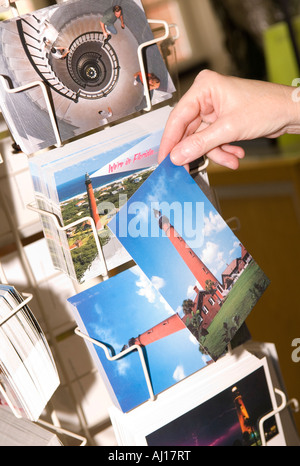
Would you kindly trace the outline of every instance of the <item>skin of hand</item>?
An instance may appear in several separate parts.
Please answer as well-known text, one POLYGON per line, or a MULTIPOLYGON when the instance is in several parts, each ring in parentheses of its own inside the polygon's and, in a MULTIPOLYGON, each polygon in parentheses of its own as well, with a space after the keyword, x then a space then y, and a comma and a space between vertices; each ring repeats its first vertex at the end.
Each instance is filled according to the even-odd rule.
POLYGON ((192 86, 173 109, 166 124, 159 151, 159 164, 169 153, 173 163, 177 165, 186 165, 190 162, 204 155, 216 163, 232 169, 237 169, 239 165, 239 160, 245 156, 245 152, 239 145, 230 145, 239 141, 251 140, 262 137, 275 138, 285 133, 294 134, 300 134, 300 103, 295 102, 293 98, 294 87, 222 75, 209 70, 204 70, 198 74, 192 86))

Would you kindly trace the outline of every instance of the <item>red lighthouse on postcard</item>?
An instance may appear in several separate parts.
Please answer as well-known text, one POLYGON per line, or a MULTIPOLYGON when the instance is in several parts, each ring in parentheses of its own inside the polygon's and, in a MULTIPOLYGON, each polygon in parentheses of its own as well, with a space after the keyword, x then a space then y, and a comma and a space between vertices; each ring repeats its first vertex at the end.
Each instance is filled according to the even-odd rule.
POLYGON ((97 230, 101 230, 103 226, 102 225, 100 217, 98 213, 96 201, 93 189, 92 183, 90 179, 89 174, 86 174, 85 181, 87 191, 88 199, 89 204, 90 214, 94 221, 96 226, 97 230))
POLYGON ((179 254, 193 274, 197 283, 194 288, 196 296, 194 300, 186 299, 182 302, 183 317, 175 314, 138 336, 129 340, 129 346, 134 345, 146 346, 158 340, 181 330, 187 327, 195 336, 206 336, 208 327, 220 310, 228 291, 228 286, 231 282, 228 276, 228 270, 236 270, 235 264, 240 272, 246 266, 247 262, 251 256, 241 244, 242 253, 242 257, 237 263, 227 267, 223 275, 223 282, 222 284, 188 245, 182 237, 171 224, 169 218, 163 215, 161 211, 154 210, 154 216, 159 221, 159 226, 165 233, 179 254))
POLYGON ((170 223, 169 219, 160 212, 162 211, 154 210, 154 215, 158 220, 159 226, 165 233, 195 277, 199 284, 203 289, 207 289, 207 284, 210 283, 214 288, 214 293, 221 301, 223 298, 223 288, 222 286, 214 275, 193 251, 170 223))

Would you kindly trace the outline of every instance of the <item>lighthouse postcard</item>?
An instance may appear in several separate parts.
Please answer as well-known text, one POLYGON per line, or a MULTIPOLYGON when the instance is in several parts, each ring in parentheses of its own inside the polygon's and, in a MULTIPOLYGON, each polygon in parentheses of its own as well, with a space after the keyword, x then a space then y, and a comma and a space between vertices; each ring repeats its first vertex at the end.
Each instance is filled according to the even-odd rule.
POLYGON ((118 445, 161 447, 240 446, 286 446, 287 442, 284 434, 285 430, 280 415, 275 412, 277 404, 274 389, 274 382, 271 376, 268 358, 259 358, 244 349, 235 349, 232 354, 222 358, 217 362, 183 380, 158 396, 155 403, 146 403, 124 416, 116 407, 110 407, 110 414, 112 423, 118 435, 118 445), (267 415, 264 422, 260 421, 267 415))
POLYGON ((133 259, 150 280, 156 277, 160 293, 176 314, 180 316, 186 326, 199 342, 200 351, 209 354, 215 361, 222 355, 269 284, 269 279, 244 246, 239 240, 184 167, 174 166, 168 156, 120 210, 109 225, 110 228, 133 259))
POLYGON ((127 412, 150 399, 151 395, 137 348, 142 348, 146 370, 149 375, 151 387, 154 396, 169 388, 196 372, 204 368, 211 362, 211 358, 199 352, 197 341, 183 324, 157 290, 160 286, 159 279, 154 277, 151 282, 139 267, 135 266, 68 299, 75 318, 79 328, 83 334, 105 345, 107 354, 102 347, 87 342, 88 348, 114 402, 123 412, 127 412))
POLYGON ((0 21, 0 104, 2 112, 13 137, 23 152, 29 155, 44 149, 83 135, 89 132, 138 113, 149 105, 153 106, 171 99, 176 90, 157 44, 153 42, 154 37, 143 7, 141 0, 69 0, 19 16, 0 21))
POLYGON ((164 128, 172 107, 165 106, 100 132, 90 135, 51 151, 38 154, 28 159, 35 195, 36 203, 42 212, 41 217, 44 231, 55 266, 66 273, 79 283, 83 283, 98 276, 105 275, 112 270, 131 261, 131 257, 108 227, 109 223, 120 208, 153 171, 157 163, 158 152, 164 128), (54 213, 66 230, 59 230, 47 213, 54 213), (96 233, 92 229, 92 222, 94 222, 96 233), (98 248, 96 239, 99 240, 98 248))

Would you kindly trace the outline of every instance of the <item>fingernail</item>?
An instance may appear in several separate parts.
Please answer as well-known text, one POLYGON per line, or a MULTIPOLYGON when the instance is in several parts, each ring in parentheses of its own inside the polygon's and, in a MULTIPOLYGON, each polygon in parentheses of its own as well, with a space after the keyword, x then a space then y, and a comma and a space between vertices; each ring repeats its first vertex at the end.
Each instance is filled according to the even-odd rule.
POLYGON ((181 151, 179 150, 174 149, 171 153, 170 156, 172 162, 177 165, 183 165, 186 161, 186 160, 181 151))

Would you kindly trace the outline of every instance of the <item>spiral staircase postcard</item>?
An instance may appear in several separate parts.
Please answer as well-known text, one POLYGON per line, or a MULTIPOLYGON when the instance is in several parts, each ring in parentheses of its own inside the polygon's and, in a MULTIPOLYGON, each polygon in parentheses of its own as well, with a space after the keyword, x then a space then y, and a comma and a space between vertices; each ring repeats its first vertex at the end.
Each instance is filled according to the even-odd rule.
POLYGON ((121 0, 119 5, 113 0, 71 0, 61 4, 48 7, 14 18, 0 22, 0 106, 4 117, 15 141, 26 154, 31 154, 40 150, 68 140, 138 112, 148 106, 142 76, 147 78, 149 97, 153 105, 171 98, 175 89, 162 57, 156 44, 147 46, 144 52, 143 62, 145 66, 144 75, 138 55, 139 46, 153 39, 153 35, 140 0, 121 0))

